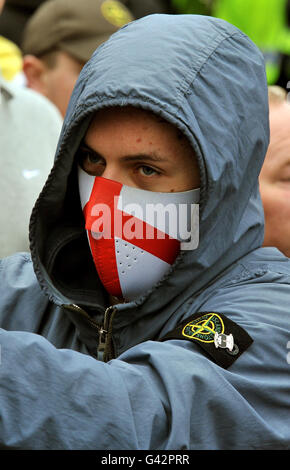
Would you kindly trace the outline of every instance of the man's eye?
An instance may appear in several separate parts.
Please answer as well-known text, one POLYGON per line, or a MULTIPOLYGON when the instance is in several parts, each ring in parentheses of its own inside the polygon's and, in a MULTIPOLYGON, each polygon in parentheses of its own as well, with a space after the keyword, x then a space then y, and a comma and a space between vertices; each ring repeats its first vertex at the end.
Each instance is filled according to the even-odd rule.
POLYGON ((145 165, 143 165, 139 167, 139 169, 140 173, 144 176, 151 176, 155 174, 158 174, 157 170, 154 169, 149 166, 145 165))
POLYGON ((79 162, 82 165, 80 166, 88 165, 99 164, 103 162, 103 159, 96 153, 92 152, 85 148, 80 148, 79 162))
POLYGON ((90 163, 95 164, 99 163, 100 161, 100 157, 96 155, 91 153, 87 153, 86 156, 86 158, 90 163))
POLYGON ((101 162, 102 160, 100 156, 94 153, 86 151, 83 155, 83 161, 85 161, 92 164, 97 164, 101 162))

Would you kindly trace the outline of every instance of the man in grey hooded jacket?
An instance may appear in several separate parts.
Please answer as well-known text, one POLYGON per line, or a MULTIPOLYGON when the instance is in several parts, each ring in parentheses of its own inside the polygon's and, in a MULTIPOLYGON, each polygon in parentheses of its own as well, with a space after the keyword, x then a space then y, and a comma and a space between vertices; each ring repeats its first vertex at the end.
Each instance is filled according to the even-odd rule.
MULTIPOLYGON (((121 29, 99 48, 82 71, 73 93, 63 127, 53 169, 33 210, 30 226, 31 254, 18 254, 2 261, 0 268, 1 365, 0 370, 0 441, 3 448, 37 449, 290 449, 289 407, 290 371, 288 347, 290 339, 290 262, 276 248, 262 248, 264 220, 258 187, 258 177, 268 145, 268 97, 263 59, 257 48, 241 31, 221 20, 206 17, 153 15, 134 22, 121 29), (123 149, 123 117, 113 133, 108 116, 114 107, 120 118, 120 106, 145 112, 174 127, 187 139, 198 165, 198 180, 175 191, 200 188, 199 213, 199 246, 193 250, 180 251, 170 268, 159 281, 131 300, 124 302, 109 296, 102 275, 95 267, 105 252, 92 249, 91 227, 81 206, 78 179, 79 149, 88 145, 89 163, 103 166, 102 172, 89 174, 108 186, 112 183, 108 170, 109 157, 96 151, 110 136, 114 153, 117 139, 123 149), (105 132, 103 141, 97 132, 105 132)), ((148 169, 143 161, 134 174, 145 177, 158 174, 156 163, 148 169)), ((114 191, 124 184, 137 190, 141 187, 129 179, 113 183, 114 191)), ((90 171, 82 159, 85 178, 90 171)), ((135 139, 136 146, 142 142, 142 135, 135 139)), ((149 127, 143 123, 144 136, 149 127)))

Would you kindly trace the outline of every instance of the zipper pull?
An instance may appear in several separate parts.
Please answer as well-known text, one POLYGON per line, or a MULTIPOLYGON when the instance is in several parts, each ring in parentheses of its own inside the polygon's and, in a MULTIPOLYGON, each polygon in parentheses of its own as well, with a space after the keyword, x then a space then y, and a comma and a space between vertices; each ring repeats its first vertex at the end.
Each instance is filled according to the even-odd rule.
POLYGON ((116 310, 113 306, 109 306, 105 311, 104 318, 104 322, 103 326, 100 327, 99 332, 99 340, 97 352, 97 358, 102 361, 105 362, 109 359, 108 356, 109 346, 111 347, 112 346, 108 344, 111 340, 111 334, 109 338, 109 327, 110 319, 112 315, 116 310))
POLYGON ((108 332, 102 326, 99 331, 99 340, 97 352, 97 359, 104 362, 105 358, 105 351, 106 347, 107 337, 108 332))
POLYGON ((88 313, 76 304, 72 304, 68 305, 63 305, 66 309, 77 312, 83 315, 91 325, 98 333, 97 359, 101 361, 106 362, 112 358, 113 358, 112 333, 112 319, 117 309, 113 306, 108 307, 105 311, 104 317, 104 321, 103 325, 96 323, 93 318, 90 317, 88 313))

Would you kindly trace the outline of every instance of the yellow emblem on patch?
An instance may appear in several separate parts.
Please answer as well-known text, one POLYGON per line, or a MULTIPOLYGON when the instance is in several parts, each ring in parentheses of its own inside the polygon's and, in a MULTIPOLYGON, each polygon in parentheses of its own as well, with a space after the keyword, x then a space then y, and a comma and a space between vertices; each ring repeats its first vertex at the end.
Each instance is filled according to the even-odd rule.
POLYGON ((121 27, 130 22, 134 20, 129 10, 117 0, 105 0, 101 6, 101 11, 106 20, 110 23, 118 27, 121 27))
POLYGON ((214 342, 215 333, 222 334, 224 333, 224 324, 222 318, 218 314, 214 313, 207 313, 198 318, 197 318, 186 324, 182 331, 182 335, 193 340, 202 341, 200 342, 210 343, 214 342))

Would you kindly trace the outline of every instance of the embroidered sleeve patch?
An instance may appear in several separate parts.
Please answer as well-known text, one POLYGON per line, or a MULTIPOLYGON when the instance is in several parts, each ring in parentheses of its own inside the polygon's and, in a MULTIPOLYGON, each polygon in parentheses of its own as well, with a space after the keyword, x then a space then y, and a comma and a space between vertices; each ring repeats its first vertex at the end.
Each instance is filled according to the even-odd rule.
POLYGON ((180 339, 192 341, 200 347, 210 356, 212 360, 220 366, 226 369, 231 366, 252 343, 254 341, 247 332, 240 326, 221 313, 211 312, 197 312, 179 325, 173 330, 159 340, 162 341, 173 339, 180 339))

